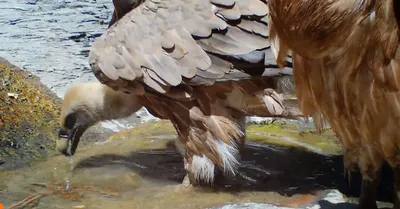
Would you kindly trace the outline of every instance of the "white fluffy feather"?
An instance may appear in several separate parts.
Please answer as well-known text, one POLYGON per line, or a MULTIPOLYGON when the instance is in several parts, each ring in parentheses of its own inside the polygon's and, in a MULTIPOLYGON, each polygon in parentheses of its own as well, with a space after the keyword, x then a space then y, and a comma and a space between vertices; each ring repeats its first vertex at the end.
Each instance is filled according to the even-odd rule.
POLYGON ((214 169, 215 167, 213 163, 210 159, 205 156, 200 157, 195 155, 192 159, 192 163, 189 167, 196 181, 200 180, 206 182, 210 183, 213 182, 214 178, 214 169))
POLYGON ((229 174, 235 175, 238 167, 239 166, 239 162, 237 159, 239 155, 239 151, 232 140, 231 145, 229 145, 217 139, 216 143, 218 152, 222 160, 224 171, 224 173, 229 174))

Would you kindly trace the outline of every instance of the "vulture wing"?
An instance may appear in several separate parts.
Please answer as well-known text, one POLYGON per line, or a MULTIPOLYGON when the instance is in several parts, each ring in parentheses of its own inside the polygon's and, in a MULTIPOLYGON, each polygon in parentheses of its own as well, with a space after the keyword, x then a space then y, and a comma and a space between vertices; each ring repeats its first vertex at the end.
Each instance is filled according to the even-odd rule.
MULTIPOLYGON (((90 54, 90 64, 94 73, 99 80, 112 88, 140 94, 144 93, 144 89, 165 94, 170 93, 172 88, 181 84, 192 85, 211 85, 218 81, 249 79, 254 76, 275 76, 285 74, 291 75, 291 68, 279 69, 270 50, 268 26, 268 5, 262 0, 147 0, 119 20, 94 42, 90 54)), ((287 60, 291 61, 288 55, 287 60)))

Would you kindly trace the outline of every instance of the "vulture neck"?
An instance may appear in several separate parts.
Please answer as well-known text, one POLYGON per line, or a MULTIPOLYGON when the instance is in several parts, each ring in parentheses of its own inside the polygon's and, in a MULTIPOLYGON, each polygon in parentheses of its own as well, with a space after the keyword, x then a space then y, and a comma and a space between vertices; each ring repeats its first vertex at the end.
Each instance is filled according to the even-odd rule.
POLYGON ((105 85, 101 84, 100 91, 97 98, 94 99, 95 104, 93 104, 95 108, 92 109, 94 114, 91 114, 95 117, 94 119, 98 121, 102 121, 116 119, 124 118, 130 116, 136 112, 143 106, 139 104, 137 95, 124 93, 119 91, 116 91, 105 85))

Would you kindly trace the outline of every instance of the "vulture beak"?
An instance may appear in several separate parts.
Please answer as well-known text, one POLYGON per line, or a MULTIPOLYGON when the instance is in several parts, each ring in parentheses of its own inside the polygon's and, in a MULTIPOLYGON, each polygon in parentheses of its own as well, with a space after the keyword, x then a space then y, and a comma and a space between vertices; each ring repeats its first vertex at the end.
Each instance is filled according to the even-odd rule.
POLYGON ((58 151, 65 155, 66 156, 72 156, 74 155, 80 141, 81 136, 82 136, 86 129, 85 127, 76 127, 69 131, 65 131, 65 130, 61 128, 58 133, 57 147, 58 151))

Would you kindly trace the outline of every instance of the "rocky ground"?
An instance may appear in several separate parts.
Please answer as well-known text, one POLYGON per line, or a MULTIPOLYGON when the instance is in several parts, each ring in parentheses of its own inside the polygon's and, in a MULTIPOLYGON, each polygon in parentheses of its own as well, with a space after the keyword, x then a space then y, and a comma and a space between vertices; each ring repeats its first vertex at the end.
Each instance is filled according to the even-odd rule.
MULTIPOLYGON (((14 168, 22 166, 28 163, 45 157, 54 152, 56 135, 58 131, 59 125, 58 121, 60 110, 61 100, 57 95, 42 84, 37 76, 23 70, 0 57, 0 170, 14 168)), ((106 139, 107 135, 102 134, 108 131, 98 128, 94 128, 87 135, 97 140, 106 139)))
POLYGON ((57 132, 57 122, 55 119, 59 114, 59 105, 61 100, 52 92, 46 87, 42 85, 37 77, 30 74, 11 64, 0 57, 0 130, 0 168, 10 168, 15 166, 21 163, 24 163, 47 155, 49 151, 54 149, 54 140, 57 132))

